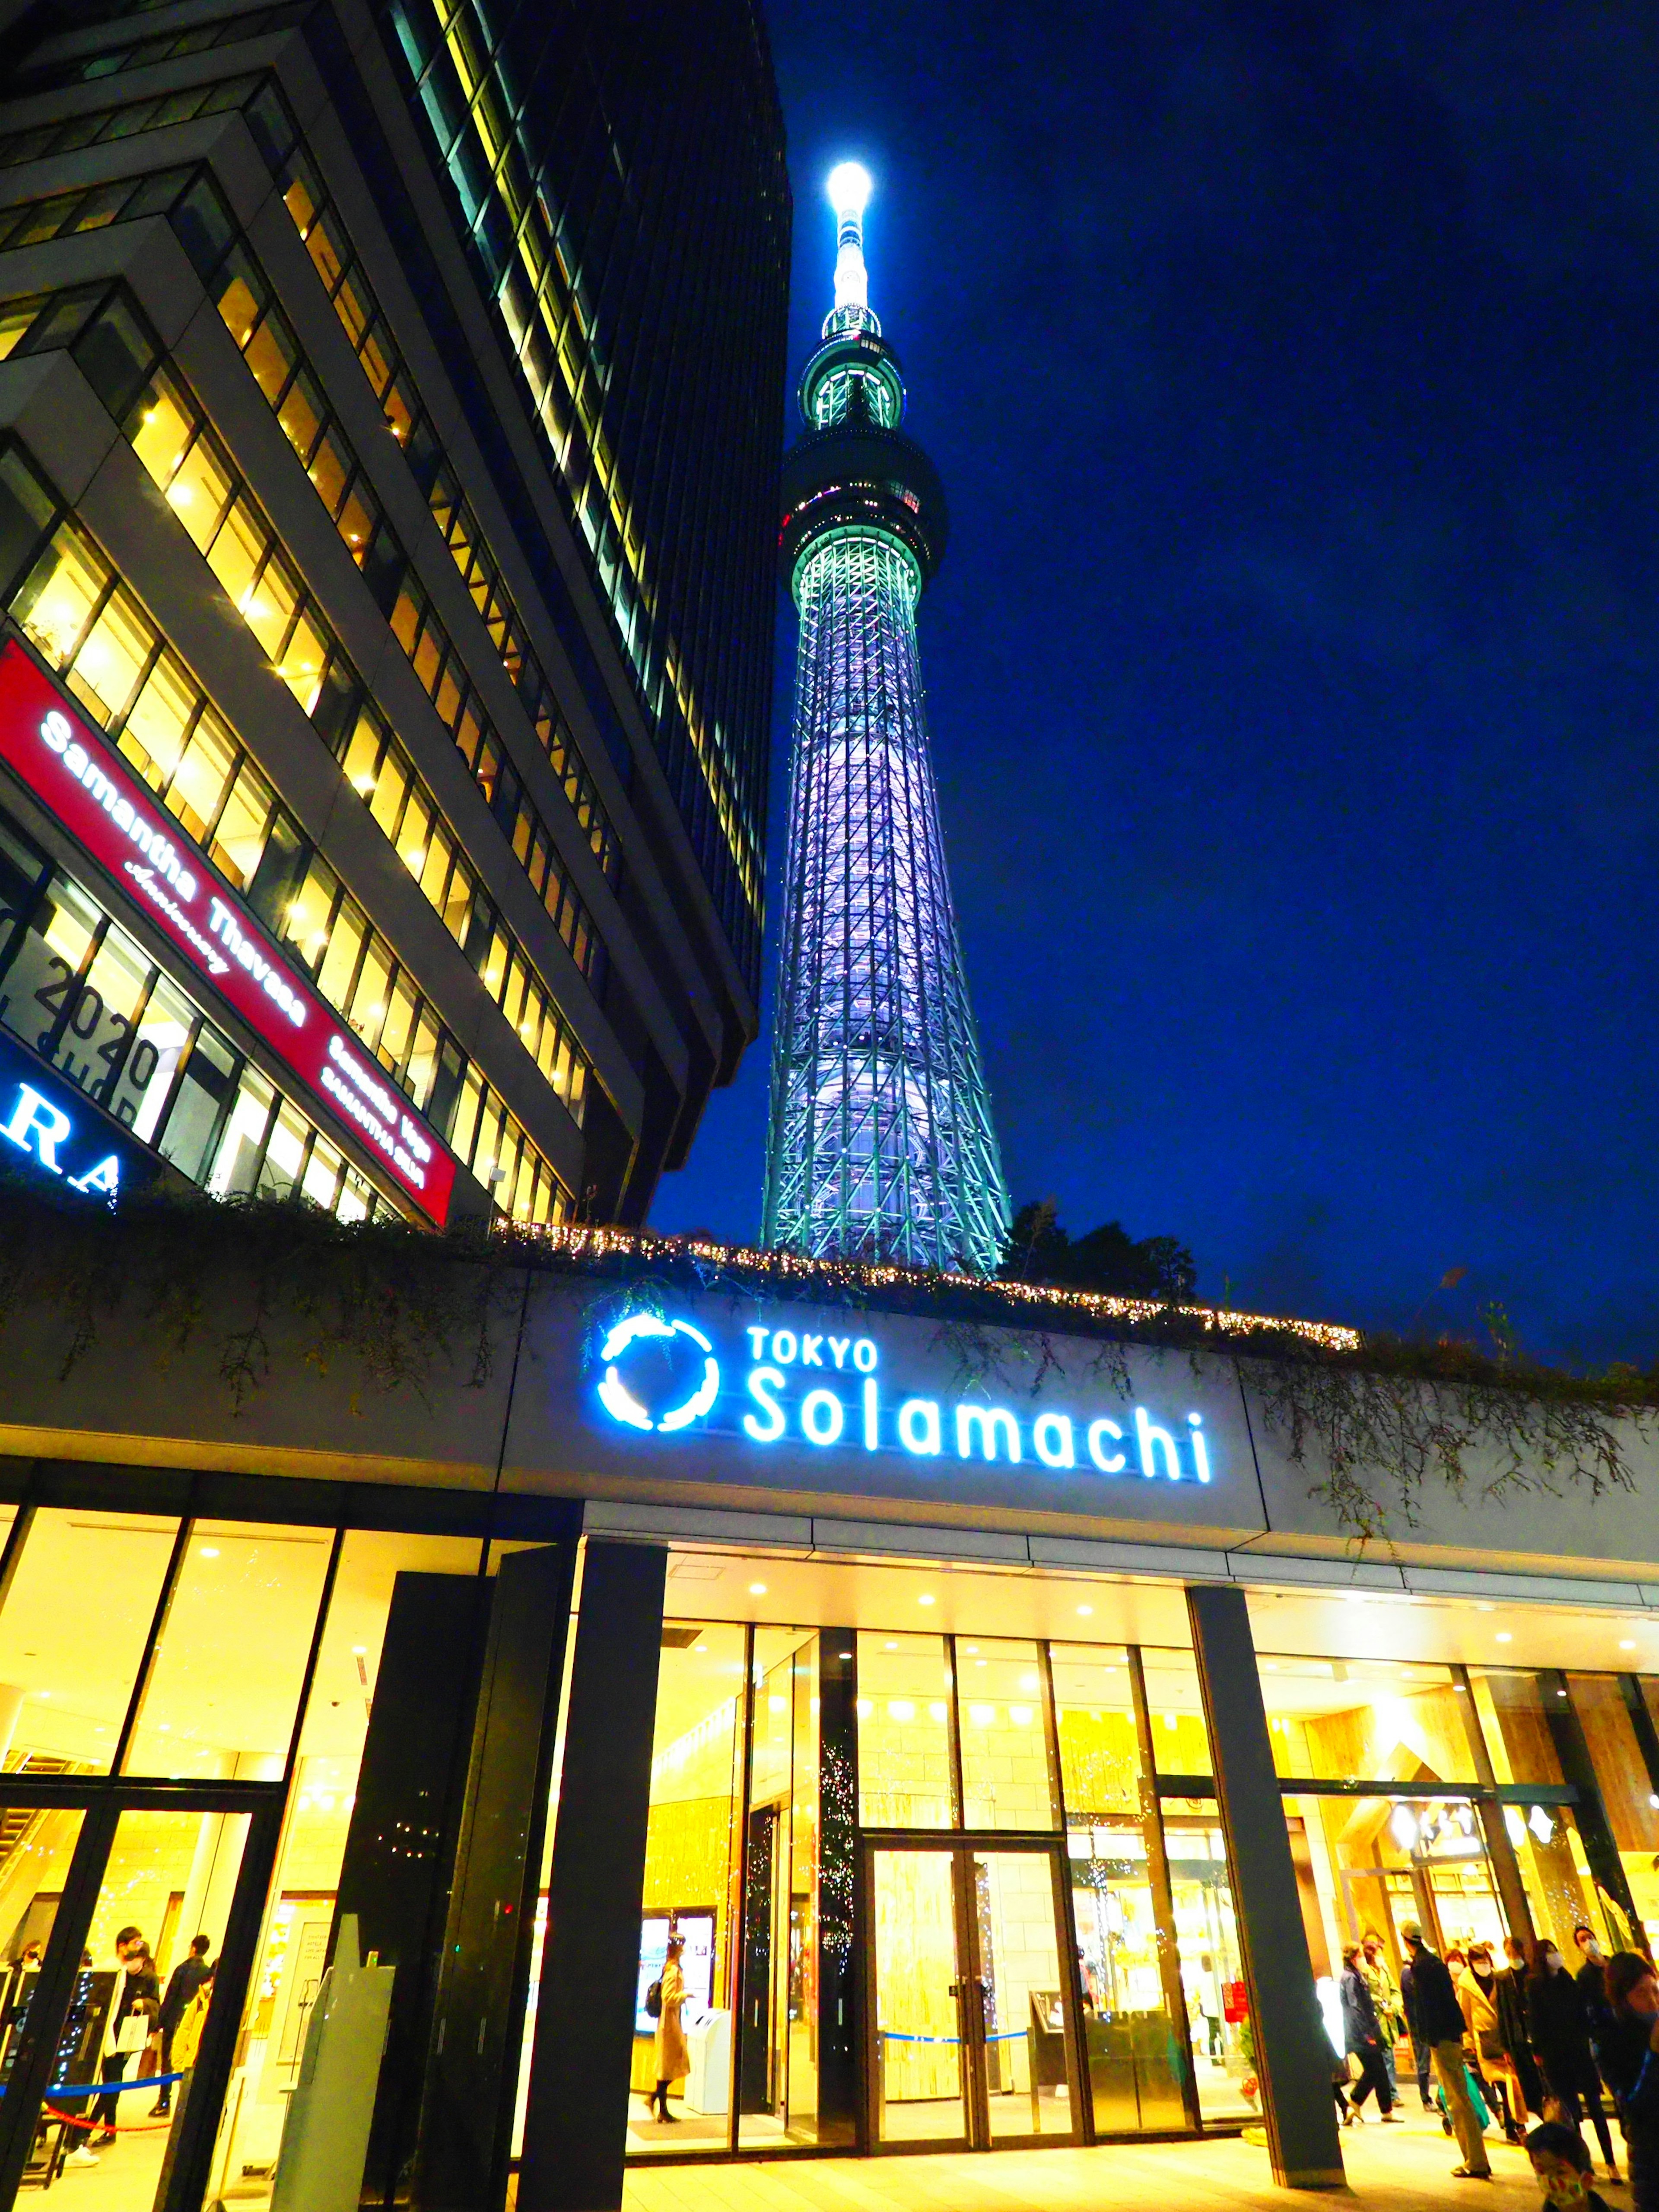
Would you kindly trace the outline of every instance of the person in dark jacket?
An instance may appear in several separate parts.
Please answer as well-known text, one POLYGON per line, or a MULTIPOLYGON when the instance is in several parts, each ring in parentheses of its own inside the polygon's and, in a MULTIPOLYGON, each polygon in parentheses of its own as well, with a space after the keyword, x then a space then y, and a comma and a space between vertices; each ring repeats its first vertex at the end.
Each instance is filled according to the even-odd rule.
POLYGON ((1616 2095, 1626 2139, 1631 2192, 1634 2212, 1659 2212, 1659 1987, 1651 1962, 1631 1954, 1616 1954, 1607 1967, 1606 1984, 1615 2033, 1608 2045, 1609 2066, 1617 2078, 1616 2095))
MULTIPOLYGON (((210 1972, 206 1954, 211 1947, 210 1937, 199 1934, 192 1939, 189 1956, 173 1970, 161 2001, 158 2023, 161 2036, 161 2071, 164 2078, 173 2071, 173 2037, 190 2003, 210 1972)), ((165 2117, 170 2112, 172 2083, 164 2079, 155 2104, 150 2110, 149 2118, 165 2117)))
POLYGON ((1429 2090, 1429 2081, 1432 2061, 1431 2047, 1423 2032, 1417 2008, 1415 1984, 1408 1946, 1402 1963, 1399 1983, 1401 2004, 1413 2053, 1419 2095, 1424 2111, 1431 2112, 1434 2108, 1429 2090))
POLYGON ((1393 2122, 1395 2097, 1388 2069, 1385 2048, 1371 1994, 1358 1970, 1359 1945, 1349 1942, 1343 1948, 1343 1969, 1339 1986, 1346 2051, 1359 2059, 1361 2070, 1358 2084, 1351 2097, 1352 2120, 1359 2120, 1365 2099, 1375 2089, 1382 2119, 1393 2122))
POLYGON ((1505 1971, 1498 1978, 1498 2005, 1500 2036, 1513 2066, 1524 2110, 1521 2115, 1541 2116, 1545 2092, 1532 2050, 1527 2027, 1526 1984, 1529 1970, 1525 1943, 1512 1935, 1504 1939, 1505 1971))
POLYGON ((1590 2046, 1589 2021, 1582 1990, 1565 1968, 1559 1948, 1547 1937, 1535 1943, 1533 1969, 1526 1984, 1528 2033, 1547 2092, 1559 2105, 1563 2123, 1581 2131, 1587 2106, 1611 2180, 1619 2179, 1606 2116, 1601 2107, 1601 2086, 1590 2046))
POLYGON ((1482 2130, 1469 2094, 1463 2051, 1464 2019, 1446 1964, 1424 1944, 1420 1924, 1408 1920, 1400 1930, 1408 1952, 1416 2012, 1413 2029, 1414 2038, 1419 2027, 1432 2051, 1436 2071, 1451 2123, 1463 2155, 1463 2164, 1452 2170, 1454 2178, 1492 2178, 1482 2130))

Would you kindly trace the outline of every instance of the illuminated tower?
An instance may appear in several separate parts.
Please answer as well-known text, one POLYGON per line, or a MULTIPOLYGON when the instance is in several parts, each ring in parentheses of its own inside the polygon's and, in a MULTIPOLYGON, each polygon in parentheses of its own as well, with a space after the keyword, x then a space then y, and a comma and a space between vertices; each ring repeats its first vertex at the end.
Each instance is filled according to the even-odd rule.
POLYGON ((861 222, 871 180, 850 163, 829 179, 838 228, 834 307, 798 388, 805 430, 784 461, 782 551, 800 622, 780 994, 772 1074, 764 1240, 809 1254, 994 1271, 1000 1257, 1008 1209, 947 879, 915 636, 915 607, 943 553, 948 521, 935 468, 901 428, 906 399, 898 362, 868 304, 861 222))

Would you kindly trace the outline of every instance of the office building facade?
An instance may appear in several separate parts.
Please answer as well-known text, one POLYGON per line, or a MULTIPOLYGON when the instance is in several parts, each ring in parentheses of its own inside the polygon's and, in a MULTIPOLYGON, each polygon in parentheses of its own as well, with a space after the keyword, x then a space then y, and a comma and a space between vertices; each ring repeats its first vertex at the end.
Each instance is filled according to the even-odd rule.
POLYGON ((1648 1948, 1659 1917, 1659 1529, 1651 1438, 1618 1430, 1632 1487, 1610 1503, 1553 1474, 1504 1501, 1424 1493, 1416 1523, 1362 1551, 1324 1493, 1317 1425, 1293 1443, 1272 1347, 1237 1317, 1212 1351, 1115 1342, 1121 1308, 992 1286, 945 1316, 925 1281, 831 1279, 778 1256, 673 1252, 599 1231, 556 1233, 546 1266, 494 1282, 487 1361, 458 1339, 416 1389, 378 1389, 345 1357, 319 1376, 279 1316, 265 1388, 239 1412, 222 1364, 249 1291, 225 1255, 208 1318, 162 1367, 155 1324, 112 1317, 64 1374, 77 1316, 46 1296, 23 1301, 0 1334, 11 1383, 0 1426, 0 1960, 9 1978, 0 2051, 0 2195, 68 2156, 104 2071, 115 1936, 137 1926, 166 1972, 205 1933, 219 1968, 181 2102, 166 2120, 96 2148, 110 2203, 289 2203, 325 2151, 374 2205, 619 2206, 629 2164, 1198 2138, 1264 2122, 1274 2172, 1293 2185, 1340 2178, 1328 2028, 1341 1944, 1374 1929, 1397 1971, 1407 1919, 1440 1947, 1595 1930, 1606 1949, 1648 1948), (686 1998, 661 2118, 653 1992, 678 1935, 686 1998))
POLYGON ((744 0, 678 9, 653 29, 573 8, 487 20, 481 9, 184 2, 167 8, 32 9, 13 18, 0 88, 0 1056, 15 1141, 69 1174, 307 1197, 350 1218, 385 1208, 432 1226, 469 1218, 638 1219, 755 1030, 788 200, 769 59, 744 0))

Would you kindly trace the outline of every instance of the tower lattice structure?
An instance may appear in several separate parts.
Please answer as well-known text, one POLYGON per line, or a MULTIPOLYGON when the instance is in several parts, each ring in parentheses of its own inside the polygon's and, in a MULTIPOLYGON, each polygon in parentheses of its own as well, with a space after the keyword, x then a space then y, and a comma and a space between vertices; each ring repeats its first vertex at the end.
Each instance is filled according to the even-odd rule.
POLYGON ((772 1073, 764 1227, 766 1243, 809 1254, 994 1272, 1001 1256, 1009 1211, 947 877, 916 641, 916 606, 944 552, 948 515, 933 464, 902 428, 906 395, 898 361, 869 307, 861 223, 869 179, 849 164, 830 179, 838 223, 835 304, 798 388, 805 430, 785 459, 782 553, 800 619, 781 977, 772 1073))

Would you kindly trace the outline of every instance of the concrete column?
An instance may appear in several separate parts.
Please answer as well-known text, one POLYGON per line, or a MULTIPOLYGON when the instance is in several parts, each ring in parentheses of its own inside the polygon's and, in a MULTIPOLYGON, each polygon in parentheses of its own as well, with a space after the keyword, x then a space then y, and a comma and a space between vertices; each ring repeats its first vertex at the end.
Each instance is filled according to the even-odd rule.
POLYGON ((1186 1594, 1226 1850, 1274 2180, 1280 2186, 1326 2188, 1343 2185, 1344 2177, 1331 2082, 1334 2056, 1318 2007, 1303 1917, 1243 1591, 1234 1586, 1194 1586, 1186 1594))
POLYGON ((549 1905, 517 2201, 518 2212, 621 2212, 666 1557, 665 1548, 589 1540, 586 1547, 549 1888, 549 1905))

